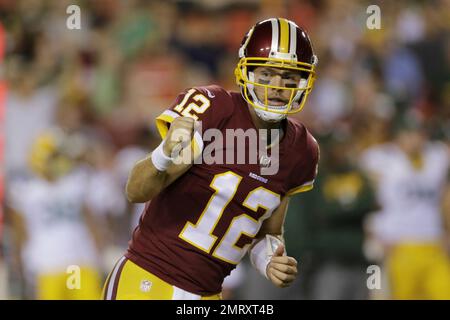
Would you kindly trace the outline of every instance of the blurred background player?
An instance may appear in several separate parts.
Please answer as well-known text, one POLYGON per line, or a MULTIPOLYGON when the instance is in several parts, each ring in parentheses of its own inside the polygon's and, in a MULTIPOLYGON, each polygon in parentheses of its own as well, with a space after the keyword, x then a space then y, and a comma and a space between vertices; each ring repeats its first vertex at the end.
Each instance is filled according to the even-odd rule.
POLYGON ((430 141, 426 129, 415 116, 409 115, 401 118, 394 127, 395 133, 393 142, 371 147, 362 156, 361 164, 370 175, 377 191, 377 197, 381 210, 371 218, 370 232, 375 241, 382 244, 384 255, 384 264, 388 274, 391 297, 395 299, 450 299, 450 282, 449 237, 449 213, 443 210, 444 194, 447 187, 450 164, 450 154, 448 146, 442 143, 430 141))
POLYGON ((56 131, 48 131, 38 136, 32 148, 30 156, 30 165, 37 176, 12 185, 9 206, 16 244, 17 253, 23 269, 25 281, 36 289, 29 298, 44 299, 98 299, 100 295, 99 253, 96 239, 98 223, 86 207, 85 194, 88 190, 86 172, 81 170, 76 161, 77 152, 62 132, 56 131))
POLYGON ((368 290, 366 282, 368 262, 364 254, 363 246, 365 236, 363 228, 364 221, 368 214, 376 208, 374 192, 365 173, 358 166, 354 138, 342 132, 337 132, 327 137, 322 137, 322 151, 321 163, 323 167, 316 181, 316 187, 309 193, 293 202, 292 209, 298 214, 287 217, 286 238, 287 243, 297 254, 303 263, 303 276, 299 281, 297 294, 307 299, 348 300, 357 300, 368 299, 368 290))

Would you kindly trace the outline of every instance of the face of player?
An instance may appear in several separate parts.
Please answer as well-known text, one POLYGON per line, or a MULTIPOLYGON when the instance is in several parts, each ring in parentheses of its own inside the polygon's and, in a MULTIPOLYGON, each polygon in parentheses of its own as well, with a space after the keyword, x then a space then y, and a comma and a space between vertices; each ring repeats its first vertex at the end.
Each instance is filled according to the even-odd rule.
MULTIPOLYGON (((265 85, 269 85, 278 87, 293 88, 297 88, 301 79, 300 73, 293 70, 271 67, 258 67, 254 69, 255 82, 265 85)), ((287 104, 291 98, 292 94, 295 96, 296 92, 292 93, 293 90, 285 89, 267 88, 267 91, 264 87, 255 85, 255 89, 254 90, 259 100, 265 104, 276 106, 282 106, 287 104), (267 92, 267 98, 266 95, 266 90, 267 92)))
POLYGON ((412 155, 421 153, 426 142, 427 138, 425 133, 419 130, 406 130, 401 132, 397 136, 397 140, 402 149, 408 154, 412 155))
POLYGON ((46 168, 44 173, 45 177, 49 180, 55 180, 65 175, 70 172, 73 167, 73 165, 72 161, 68 158, 64 156, 59 154, 55 154, 48 160, 46 168))

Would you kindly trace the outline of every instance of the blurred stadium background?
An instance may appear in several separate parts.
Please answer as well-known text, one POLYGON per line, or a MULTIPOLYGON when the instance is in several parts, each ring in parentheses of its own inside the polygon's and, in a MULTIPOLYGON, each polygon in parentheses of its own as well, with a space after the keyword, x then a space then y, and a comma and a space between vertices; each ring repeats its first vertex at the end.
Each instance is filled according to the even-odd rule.
MULTIPOLYGON (((168 106, 180 91, 192 86, 215 83, 236 91, 233 73, 242 36, 256 21, 275 16, 291 18, 308 31, 319 59, 318 75, 314 90, 303 112, 297 115, 318 139, 321 146, 321 163, 315 190, 296 197, 289 209, 285 230, 288 252, 300 261, 300 276, 293 287, 283 290, 277 289, 255 272, 246 260, 226 283, 226 298, 245 299, 370 299, 389 298, 389 281, 382 271, 382 290, 368 290, 367 285, 367 266, 377 264, 383 272, 383 255, 376 243, 366 241, 372 213, 379 209, 373 189, 359 165, 362 155, 373 146, 394 140, 393 134, 405 115, 419 119, 428 132, 430 140, 448 143, 450 136, 450 0, 418 1, 280 0, 244 1, 225 0, 181 1, 100 0, 90 1, 0 0, 0 196, 2 200, 0 271, 0 299, 36 299, 36 271, 29 261, 33 245, 28 243, 30 231, 24 230, 32 216, 20 212, 21 203, 33 193, 21 188, 34 173, 30 164, 30 154, 36 139, 45 131, 62 132, 75 165, 87 174, 80 187, 85 191, 83 201, 93 215, 89 230, 95 252, 94 267, 99 273, 102 281, 125 249, 143 206, 127 203, 124 192, 128 171, 134 163, 159 143, 153 119, 168 106), (367 7, 373 3, 381 7, 381 30, 370 30, 366 27, 367 7), (81 7, 81 30, 68 30, 66 7, 75 3, 81 7)), ((73 248, 84 244, 82 239, 71 239, 73 248)), ((66 241, 64 234, 54 239, 55 243, 66 241)), ((33 249, 45 256, 46 247, 33 249)))

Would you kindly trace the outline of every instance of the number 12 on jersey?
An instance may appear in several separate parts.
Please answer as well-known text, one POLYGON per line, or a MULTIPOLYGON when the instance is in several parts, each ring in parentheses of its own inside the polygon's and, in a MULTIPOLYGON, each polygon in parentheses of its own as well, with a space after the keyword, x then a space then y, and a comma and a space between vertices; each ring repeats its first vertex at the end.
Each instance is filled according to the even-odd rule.
MULTIPOLYGON (((228 170, 227 172, 215 175, 210 185, 215 191, 211 197, 196 223, 187 222, 179 235, 180 238, 210 255, 212 247, 220 239, 212 234, 226 208, 235 195, 241 181, 242 177, 228 170)), ((257 220, 244 213, 240 214, 233 218, 227 230, 212 254, 215 257, 229 263, 236 264, 240 261, 245 254, 249 243, 242 248, 237 247, 236 244, 242 234, 252 238, 256 236, 264 220, 268 218, 272 213, 280 204, 280 195, 277 194, 263 187, 259 187, 252 190, 247 196, 242 205, 255 212, 260 208, 264 209, 265 213, 257 220)))

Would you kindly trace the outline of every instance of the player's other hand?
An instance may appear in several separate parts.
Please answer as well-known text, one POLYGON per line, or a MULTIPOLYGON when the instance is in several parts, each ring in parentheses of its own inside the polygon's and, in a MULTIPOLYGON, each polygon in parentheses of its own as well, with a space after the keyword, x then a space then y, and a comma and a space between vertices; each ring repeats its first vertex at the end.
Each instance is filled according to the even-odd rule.
POLYGON ((277 248, 269 263, 267 267, 267 275, 270 281, 276 286, 281 288, 290 286, 295 279, 297 275, 297 261, 292 257, 287 256, 283 256, 285 248, 283 244, 280 244, 277 248))
POLYGON ((171 124, 164 143, 163 148, 164 153, 169 157, 173 158, 177 156, 183 148, 190 144, 193 136, 196 124, 194 119, 186 117, 178 117, 173 120, 171 124))

